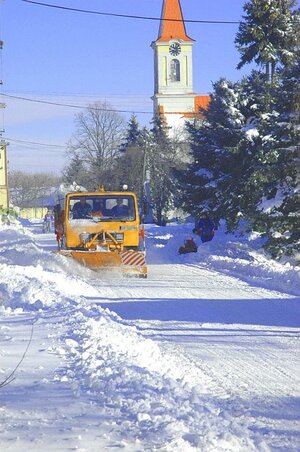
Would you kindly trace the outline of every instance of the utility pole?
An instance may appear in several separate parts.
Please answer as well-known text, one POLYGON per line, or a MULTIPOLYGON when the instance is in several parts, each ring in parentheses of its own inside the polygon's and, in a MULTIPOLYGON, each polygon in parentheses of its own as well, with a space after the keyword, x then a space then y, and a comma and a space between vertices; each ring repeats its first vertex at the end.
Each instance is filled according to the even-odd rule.
POLYGON ((142 196, 143 202, 143 212, 144 218, 143 222, 149 224, 155 223, 154 222, 153 211, 152 207, 150 189, 150 171, 147 167, 147 153, 148 151, 147 146, 144 149, 143 175, 143 192, 142 196))
POLYGON ((9 209, 9 198, 8 183, 7 160, 7 143, 3 140, 1 140, 0 143, 0 209, 6 210, 9 209))
MULTIPOLYGON (((4 131, 4 127, 2 127, 0 131, 0 210, 9 210, 9 199, 8 180, 7 157, 7 144, 8 144, 5 140, 1 138, 4 131)), ((0 36, 0 61, 1 65, 0 70, 1 71, 0 78, 0 85, 3 86, 2 75, 2 56, 3 42, 0 36)), ((0 109, 5 109, 5 103, 0 101, 0 109)))
POLYGON ((144 223, 148 223, 149 224, 154 223, 153 211, 152 207, 150 191, 150 170, 146 170, 145 173, 144 189, 146 201, 146 210, 144 219, 144 223))

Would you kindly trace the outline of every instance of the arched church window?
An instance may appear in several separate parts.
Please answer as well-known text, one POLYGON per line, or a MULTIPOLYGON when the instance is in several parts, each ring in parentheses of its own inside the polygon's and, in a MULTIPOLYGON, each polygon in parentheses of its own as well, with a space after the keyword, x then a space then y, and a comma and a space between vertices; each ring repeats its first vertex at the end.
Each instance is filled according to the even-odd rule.
POLYGON ((180 63, 178 59, 173 59, 172 61, 171 59, 170 70, 170 75, 171 81, 176 82, 176 81, 180 81, 180 63))

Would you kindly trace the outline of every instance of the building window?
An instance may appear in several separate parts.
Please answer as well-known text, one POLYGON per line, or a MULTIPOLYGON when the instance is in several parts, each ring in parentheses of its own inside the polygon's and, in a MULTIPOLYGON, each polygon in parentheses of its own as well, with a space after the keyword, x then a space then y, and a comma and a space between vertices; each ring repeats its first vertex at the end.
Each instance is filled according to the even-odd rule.
POLYGON ((175 82, 180 81, 180 64, 179 60, 175 59, 173 59, 172 61, 171 59, 170 70, 170 78, 172 82, 175 82))

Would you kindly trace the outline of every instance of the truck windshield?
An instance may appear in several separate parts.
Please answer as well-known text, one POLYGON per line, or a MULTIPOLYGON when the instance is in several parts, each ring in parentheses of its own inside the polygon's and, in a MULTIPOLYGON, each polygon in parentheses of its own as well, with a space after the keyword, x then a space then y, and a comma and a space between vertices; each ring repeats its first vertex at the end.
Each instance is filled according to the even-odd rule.
POLYGON ((76 196, 72 196, 69 200, 68 213, 69 211, 69 220, 81 220, 83 219, 93 221, 134 221, 136 218, 135 206, 133 196, 128 195, 102 196, 89 196, 80 195, 76 196))

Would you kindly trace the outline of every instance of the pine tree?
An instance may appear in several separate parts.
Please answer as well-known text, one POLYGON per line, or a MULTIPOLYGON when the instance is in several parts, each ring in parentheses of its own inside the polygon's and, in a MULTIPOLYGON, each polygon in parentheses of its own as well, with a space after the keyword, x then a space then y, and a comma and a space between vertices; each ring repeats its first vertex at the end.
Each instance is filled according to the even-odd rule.
POLYGON ((266 75, 266 80, 269 81, 271 71, 271 80, 274 81, 275 69, 276 65, 280 63, 285 65, 290 64, 293 58, 293 50, 296 43, 296 30, 298 18, 293 9, 296 4, 296 0, 249 0, 244 6, 245 14, 241 23, 235 40, 236 46, 241 56, 241 60, 237 67, 240 68, 246 64, 254 61, 259 65, 265 67, 266 75))
POLYGON ((299 76, 300 66, 298 57, 291 67, 286 68, 282 71, 276 97, 276 109, 266 116, 260 125, 261 147, 259 155, 261 166, 260 171, 264 179, 264 186, 263 197, 258 207, 258 212, 254 225, 267 236, 266 249, 272 253, 273 257, 280 257, 284 255, 292 255, 300 252, 300 230, 299 225, 300 207, 299 184, 300 180, 299 129, 299 85, 295 83, 299 76))
POLYGON ((222 78, 213 85, 214 90, 211 94, 211 101, 207 111, 203 111, 204 121, 195 121, 187 126, 190 137, 190 144, 193 156, 193 161, 178 179, 183 193, 182 202, 185 209, 194 216, 199 217, 203 211, 209 211, 210 215, 217 220, 225 217, 229 231, 236 228, 240 220, 246 214, 251 198, 247 192, 244 181, 248 166, 248 156, 246 146, 247 141, 244 133, 245 119, 240 110, 240 99, 239 84, 234 84, 222 78))
POLYGON ((266 84, 264 75, 260 72, 254 69, 248 76, 243 77, 240 83, 240 110, 250 127, 252 127, 259 122, 261 115, 271 111, 274 105, 275 97, 275 91, 274 93, 275 86, 270 84, 266 84))
POLYGON ((87 186, 89 181, 88 172, 84 161, 81 156, 77 153, 72 153, 70 158, 63 171, 63 179, 65 183, 70 184, 74 182, 80 185, 87 186))
POLYGON ((146 165, 146 169, 150 171, 150 183, 151 199, 153 206, 154 215, 158 224, 164 224, 167 217, 169 209, 173 207, 174 203, 174 197, 175 185, 173 181, 172 172, 177 163, 174 161, 175 155, 175 151, 172 145, 172 142, 168 135, 168 130, 159 116, 155 116, 153 119, 149 137, 150 139, 147 146, 146 165))
POLYGON ((255 70, 250 75, 243 78, 239 85, 239 97, 240 111, 243 115, 245 119, 245 123, 243 130, 245 137, 243 141, 243 146, 244 160, 243 171, 241 175, 241 190, 240 194, 243 198, 245 203, 244 214, 251 227, 256 214, 256 207, 264 195, 266 182, 266 168, 263 166, 267 163, 264 158, 261 158, 262 140, 261 132, 262 128, 262 124, 266 121, 275 104, 275 89, 274 85, 266 84, 263 75, 255 70))
POLYGON ((178 174, 178 183, 183 207, 195 217, 200 216, 204 210, 208 210, 214 219, 226 218, 227 230, 235 230, 244 220, 250 231, 254 227, 266 236, 266 248, 275 258, 285 254, 296 254, 300 242, 299 217, 300 208, 299 189, 300 176, 299 163, 299 113, 299 56, 293 47, 296 39, 295 26, 297 14, 292 12, 295 2, 286 0, 253 0, 245 5, 245 10, 248 14, 247 23, 241 24, 237 40, 242 57, 239 67, 253 60, 259 64, 265 64, 267 73, 272 68, 273 84, 266 84, 264 76, 259 71, 254 71, 240 82, 234 84, 223 79, 215 83, 209 107, 203 113, 204 121, 195 120, 188 124, 189 141, 192 154, 192 161, 185 170, 178 174), (275 79, 275 64, 279 69, 275 79))
POLYGON ((127 149, 134 146, 139 146, 140 142, 141 134, 141 130, 136 115, 133 114, 128 122, 127 131, 126 129, 125 139, 120 148, 121 151, 126 152, 127 149))
POLYGON ((178 170, 175 174, 177 179, 177 190, 179 195, 176 203, 176 207, 182 207, 182 209, 190 214, 195 218, 199 218, 204 210, 216 213, 216 187, 213 169, 216 163, 214 148, 210 142, 208 137, 209 133, 208 124, 204 124, 199 118, 195 118, 191 121, 187 122, 186 127, 188 135, 188 140, 191 152, 191 162, 183 169, 178 170))
POLYGON ((139 124, 135 115, 132 115, 128 123, 125 135, 125 139, 120 148, 120 155, 116 161, 114 167, 114 178, 116 179, 115 184, 117 186, 122 186, 123 184, 127 184, 129 188, 140 196, 142 191, 143 183, 144 150, 143 134, 139 124))

